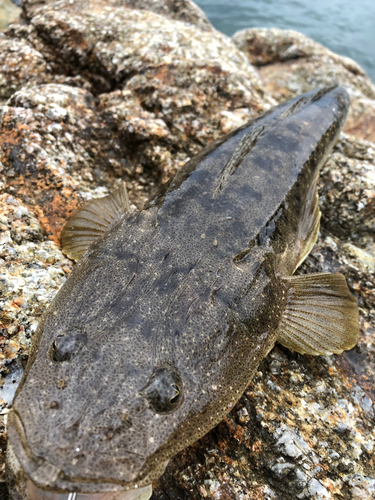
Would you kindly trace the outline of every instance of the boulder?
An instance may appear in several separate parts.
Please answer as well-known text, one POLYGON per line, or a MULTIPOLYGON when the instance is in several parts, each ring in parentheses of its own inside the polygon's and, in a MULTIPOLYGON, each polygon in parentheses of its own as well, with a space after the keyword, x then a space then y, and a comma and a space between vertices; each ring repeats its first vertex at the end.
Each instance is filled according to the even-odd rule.
POLYGON ((272 96, 280 102, 317 87, 331 86, 338 83, 347 89, 351 99, 351 106, 344 130, 348 133, 375 142, 375 86, 371 80, 357 63, 351 59, 334 53, 313 40, 297 32, 290 30, 259 28, 253 28, 240 31, 233 35, 233 41, 248 57, 251 63, 258 67, 261 79, 272 96))
POLYGON ((6 29, 10 23, 16 20, 20 16, 21 10, 17 5, 10 0, 0 0, 0 31, 6 29))

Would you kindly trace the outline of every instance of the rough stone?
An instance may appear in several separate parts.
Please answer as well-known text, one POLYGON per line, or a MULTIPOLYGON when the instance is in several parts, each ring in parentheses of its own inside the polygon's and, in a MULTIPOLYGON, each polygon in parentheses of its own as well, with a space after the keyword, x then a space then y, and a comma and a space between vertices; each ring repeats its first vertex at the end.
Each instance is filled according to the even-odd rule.
POLYGON ((0 33, 0 104, 5 104, 5 101, 13 95, 18 90, 25 87, 48 82, 53 81, 53 75, 49 66, 42 55, 23 40, 18 40, 10 38, 0 33))
POLYGON ((121 162, 125 148, 118 143, 116 135, 112 136, 110 128, 97 115, 93 96, 88 91, 75 87, 52 84, 19 90, 14 94, 0 112, 0 160, 2 168, 0 175, 0 189, 5 189, 14 196, 22 197, 27 203, 31 204, 46 234, 58 241, 58 235, 67 216, 88 196, 83 193, 95 190, 95 178, 103 184, 113 185, 115 178, 111 161, 121 162))
POLYGON ((27 352, 30 346, 30 338, 36 329, 37 322, 34 318, 41 315, 60 287, 71 270, 72 264, 68 259, 64 257, 58 245, 52 241, 44 239, 42 228, 35 216, 25 204, 15 197, 9 194, 1 194, 0 199, 0 258, 1 286, 2 298, 0 302, 0 323, 1 341, 0 366, 4 367, 16 358, 27 352))
MULTIPOLYGON (((214 30, 202 29, 185 20, 172 20, 150 10, 145 10, 146 2, 141 2, 142 10, 124 7, 123 3, 113 0, 104 5, 100 0, 93 0, 89 3, 78 0, 72 4, 63 0, 47 6, 25 2, 26 12, 35 31, 30 36, 37 47, 41 40, 54 48, 55 60, 63 61, 67 73, 82 74, 91 84, 95 94, 100 94, 100 110, 111 124, 119 130, 122 138, 131 141, 133 153, 145 170, 160 169, 163 182, 204 145, 267 109, 275 102, 265 91, 257 73, 244 56, 227 37, 214 30)), ((157 12, 163 12, 166 6, 155 9, 155 2, 148 2, 157 12)), ((53 64, 54 57, 50 55, 48 60, 53 64)), ((177 9, 180 2, 173 2, 177 9)))
MULTIPOLYGON (((354 62, 338 56, 299 34, 268 30, 252 30, 233 38, 239 49, 228 38, 214 30, 197 7, 189 0, 93 0, 57 1, 23 0, 23 23, 13 24, 1 38, 1 63, 9 66, 0 73, 0 90, 3 101, 0 111, 0 344, 2 420, 6 417, 39 318, 73 267, 60 251, 58 236, 68 215, 87 198, 104 195, 124 178, 132 200, 138 207, 200 148, 271 107, 274 103, 313 88, 339 81, 351 92, 352 106, 347 130, 358 137, 343 134, 320 175, 322 230, 317 245, 298 272, 341 271, 347 276, 350 288, 359 299, 361 333, 357 347, 339 356, 321 357, 300 356, 278 345, 260 365, 257 375, 234 409, 218 427, 172 460, 163 476, 154 486, 153 500, 218 499, 222 500, 371 499, 375 496, 374 428, 375 320, 375 250, 374 246, 375 144, 361 139, 374 138, 371 103, 375 101, 375 89, 364 73, 354 62), (362 104, 365 110, 361 120, 358 111, 362 104)), ((0 424, 0 459, 7 443, 3 420, 0 424)), ((0 498, 6 499, 5 488, 0 486, 0 498)), ((5 465, 0 461, 0 475, 5 465)))
POLYGON ((189 0, 124 0, 122 5, 142 10, 148 10, 164 16, 171 19, 182 21, 188 24, 194 25, 205 31, 213 31, 214 29, 204 12, 193 2, 189 0))
POLYGON ((345 125, 346 132, 368 140, 375 141, 375 86, 360 66, 352 59, 338 55, 311 39, 295 31, 272 28, 253 28, 237 32, 233 36, 233 41, 248 57, 251 63, 259 67, 260 76, 271 95, 280 102, 317 87, 323 87, 333 85, 338 83, 348 90, 351 100, 351 106, 349 115, 345 125))

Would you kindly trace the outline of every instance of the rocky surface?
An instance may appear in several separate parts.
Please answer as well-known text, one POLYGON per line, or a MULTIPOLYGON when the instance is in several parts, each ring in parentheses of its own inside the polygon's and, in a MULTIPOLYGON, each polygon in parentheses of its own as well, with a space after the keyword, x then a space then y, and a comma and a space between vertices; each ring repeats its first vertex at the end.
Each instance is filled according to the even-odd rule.
POLYGON ((248 57, 251 63, 258 67, 263 82, 272 96, 280 102, 317 87, 329 86, 338 83, 345 87, 349 93, 352 105, 345 127, 345 131, 356 136, 375 142, 375 85, 357 63, 349 58, 337 55, 313 40, 297 32, 289 30, 254 28, 237 32, 233 37, 233 41, 248 57))
MULTIPOLYGON (((375 92, 373 84, 355 62, 336 55, 300 34, 278 30, 245 30, 231 40, 213 29, 202 12, 190 0, 100 0, 23 1, 23 22, 11 25, 0 38, 0 327, 2 386, 0 394, 5 419, 39 318, 74 265, 61 254, 58 234, 70 213, 87 198, 104 195, 123 179, 127 182, 132 202, 140 208, 147 197, 202 147, 283 100, 314 87, 339 82, 347 88, 353 101, 345 132, 323 170, 320 183, 322 229, 319 241, 299 272, 340 271, 347 276, 350 288, 359 298, 361 331, 358 346, 344 355, 328 357, 300 356, 277 345, 260 367, 255 378, 233 411, 216 429, 172 460, 163 477, 155 485, 153 500, 215 499, 220 500, 375 499, 375 463, 374 459, 375 287, 375 145, 367 140, 375 140, 375 92)), ((2 459, 6 444, 4 424, 0 424, 0 445, 2 459)), ((0 497, 6 499, 6 488, 0 489, 0 497)))
POLYGON ((47 65, 42 55, 23 41, 11 39, 0 33, 0 100, 1 104, 5 104, 6 100, 17 90, 30 83, 31 85, 41 83, 40 79, 48 72, 47 65))
POLYGON ((106 194, 105 184, 112 185, 116 180, 112 167, 113 163, 125 156, 125 149, 99 114, 92 94, 78 87, 50 84, 21 90, 12 95, 7 104, 0 112, 0 159, 2 166, 0 181, 12 195, 20 197, 33 206, 34 211, 43 227, 44 233, 58 241, 58 236, 65 219, 84 199, 95 193, 96 188, 95 179, 101 182, 102 186, 97 189, 106 194))
POLYGON ((6 29, 10 23, 16 20, 20 16, 21 10, 17 5, 10 0, 0 0, 0 31, 6 29))

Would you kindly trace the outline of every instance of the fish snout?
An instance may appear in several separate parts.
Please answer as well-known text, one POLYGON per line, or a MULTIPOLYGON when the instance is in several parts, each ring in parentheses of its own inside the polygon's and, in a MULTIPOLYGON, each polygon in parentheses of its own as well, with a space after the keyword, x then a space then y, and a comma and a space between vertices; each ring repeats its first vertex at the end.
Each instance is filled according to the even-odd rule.
POLYGON ((148 500, 152 494, 152 487, 151 485, 141 488, 123 491, 100 493, 86 494, 73 492, 69 493, 57 493, 39 489, 31 480, 27 480, 27 492, 29 500, 148 500))
POLYGON ((152 494, 152 484, 140 487, 132 482, 131 489, 126 489, 126 485, 122 488, 118 484, 96 481, 92 483, 79 484, 75 481, 67 479, 57 467, 31 453, 24 436, 22 423, 17 414, 11 412, 11 426, 7 429, 12 437, 12 444, 8 446, 7 454, 8 474, 21 486, 22 496, 26 500, 149 500, 152 494), (71 490, 80 490, 84 485, 86 493, 71 490), (42 485, 44 489, 37 486, 33 481, 42 485))

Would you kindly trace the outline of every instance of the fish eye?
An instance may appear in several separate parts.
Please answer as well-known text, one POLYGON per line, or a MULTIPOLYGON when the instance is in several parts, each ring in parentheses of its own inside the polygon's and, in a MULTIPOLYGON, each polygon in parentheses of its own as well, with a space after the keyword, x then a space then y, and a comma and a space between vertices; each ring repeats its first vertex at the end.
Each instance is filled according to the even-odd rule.
POLYGON ((144 393, 152 407, 157 413, 165 414, 175 411, 180 405, 183 399, 181 378, 177 372, 170 368, 165 367, 163 368, 158 368, 154 373, 146 387, 142 392, 144 393))
POLYGON ((87 341, 87 335, 78 328, 72 328, 63 332, 62 332, 57 335, 52 343, 49 353, 51 361, 58 362, 70 361, 78 352, 87 341))

